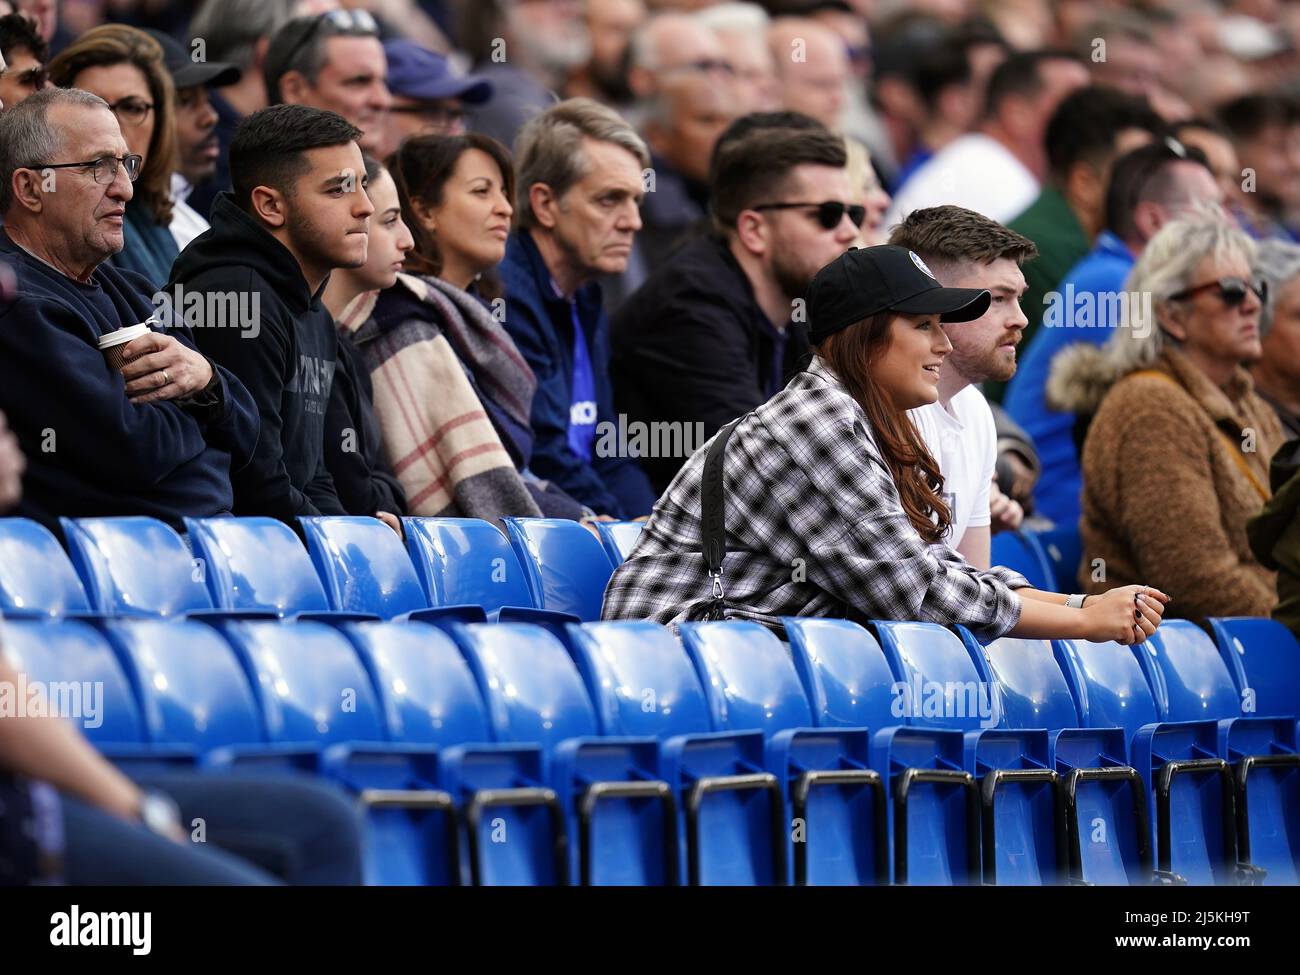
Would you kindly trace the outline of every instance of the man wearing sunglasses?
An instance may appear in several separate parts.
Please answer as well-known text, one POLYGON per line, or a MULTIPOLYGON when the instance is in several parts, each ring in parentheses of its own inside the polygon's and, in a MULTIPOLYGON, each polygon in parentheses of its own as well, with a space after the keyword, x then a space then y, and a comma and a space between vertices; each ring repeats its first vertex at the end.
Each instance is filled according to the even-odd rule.
POLYGON ((382 158, 394 151, 405 138, 420 134, 459 135, 465 133, 466 106, 482 106, 491 99, 494 90, 490 81, 474 76, 464 76, 455 71, 448 59, 407 39, 396 39, 383 44, 388 70, 387 84, 392 98, 387 124, 388 130, 382 158))
POLYGON ((48 85, 44 63, 48 60, 48 43, 41 37, 32 21, 22 14, 8 14, 0 18, 0 51, 6 68, 0 74, 0 101, 6 109, 14 107, 27 97, 48 85))
MULTIPOLYGON (((719 138, 710 167, 711 231, 688 241, 651 273, 646 283, 625 301, 613 319, 613 377, 617 410, 643 425, 677 423, 708 438, 723 424, 768 400, 801 368, 807 342, 802 296, 815 273, 856 242, 865 208, 853 203, 843 140, 805 116, 802 129, 762 123, 763 116, 742 116, 719 138)), ((690 454, 684 449, 676 456, 642 457, 642 465, 660 494, 690 454)))
POLYGON ((264 69, 269 104, 299 104, 334 112, 362 130, 359 143, 363 152, 378 154, 386 141, 387 116, 392 100, 386 84, 387 65, 375 18, 367 11, 338 9, 289 21, 271 38, 264 69))
POLYGON ((80 89, 48 89, 0 115, 0 208, 6 228, 0 235, 0 258, 12 266, 17 279, 16 297, 0 306, 0 403, 28 459, 27 490, 17 512, 57 528, 57 516, 149 515, 180 527, 183 518, 223 515, 232 512, 231 474, 248 463, 258 437, 259 419, 252 397, 236 378, 197 352, 190 330, 152 300, 153 288, 143 278, 107 263, 123 246, 124 217, 141 158, 130 154, 114 113, 102 98, 80 89), (125 366, 113 367, 97 346, 101 336, 143 323, 148 329, 124 345, 125 366))

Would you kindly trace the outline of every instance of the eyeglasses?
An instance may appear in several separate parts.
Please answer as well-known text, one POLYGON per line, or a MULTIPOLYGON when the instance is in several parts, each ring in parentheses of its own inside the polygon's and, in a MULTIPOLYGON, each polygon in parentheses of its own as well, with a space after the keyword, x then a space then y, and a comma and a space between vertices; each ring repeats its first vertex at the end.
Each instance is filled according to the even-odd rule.
POLYGON ((1245 301, 1248 291, 1253 291, 1262 303, 1266 301, 1268 291, 1267 282, 1261 278, 1251 282, 1239 277, 1227 277, 1191 287, 1171 296, 1171 300, 1181 300, 1211 289, 1217 289, 1218 296, 1225 306, 1231 308, 1237 307, 1245 301))
POLYGON ((782 202, 765 204, 753 207, 755 211, 794 209, 815 210, 815 218, 824 229, 833 230, 838 226, 846 213, 855 227, 861 227, 865 219, 866 206, 846 204, 838 201, 826 201, 821 203, 801 202, 782 202))
POLYGON ((71 168, 92 168, 95 182, 106 185, 114 182, 121 167, 125 166, 128 179, 132 182, 136 181, 142 168, 143 158, 137 154, 130 154, 120 157, 106 155, 94 160, 70 163, 37 165, 25 168, 36 170, 71 168))
POLYGON ((379 30, 377 21, 369 11, 362 9, 351 10, 345 9, 334 9, 318 14, 281 62, 286 67, 292 65, 295 57, 327 22, 333 28, 332 34, 366 34, 378 36, 379 30))
POLYGON ((137 126, 143 124, 154 107, 154 105, 134 97, 129 97, 112 103, 108 106, 121 121, 132 126, 137 126))

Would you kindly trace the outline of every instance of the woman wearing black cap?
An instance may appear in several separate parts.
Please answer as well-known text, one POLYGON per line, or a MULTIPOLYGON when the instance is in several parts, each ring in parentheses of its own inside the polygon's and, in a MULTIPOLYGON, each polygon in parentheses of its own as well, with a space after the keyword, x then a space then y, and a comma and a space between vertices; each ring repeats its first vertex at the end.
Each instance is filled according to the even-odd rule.
POLYGON ((773 398, 728 427, 693 455, 660 498, 633 551, 609 582, 603 609, 604 619, 651 619, 666 623, 707 618, 752 619, 779 631, 782 616, 822 616, 930 621, 945 625, 964 624, 985 642, 1004 635, 1141 642, 1159 626, 1167 596, 1151 587, 1127 586, 1088 599, 1032 590, 1023 577, 1003 567, 979 571, 941 541, 950 517, 938 469, 905 412, 936 400, 940 364, 952 348, 940 324, 980 318, 991 301, 987 291, 941 287, 917 254, 889 245, 848 251, 820 271, 809 288, 810 337, 817 353, 810 367, 773 398), (707 469, 710 451, 717 456, 712 479, 707 469))

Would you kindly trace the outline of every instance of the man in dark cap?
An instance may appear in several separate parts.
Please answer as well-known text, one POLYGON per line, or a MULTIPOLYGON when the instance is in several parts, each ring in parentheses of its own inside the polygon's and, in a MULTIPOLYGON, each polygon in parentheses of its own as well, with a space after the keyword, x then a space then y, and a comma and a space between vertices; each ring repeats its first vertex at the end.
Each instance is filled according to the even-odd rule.
POLYGON ((394 39, 383 44, 388 64, 387 84, 392 97, 384 156, 394 151, 404 138, 420 134, 458 135, 464 132, 465 106, 481 106, 491 99, 493 91, 491 82, 481 77, 461 75, 445 57, 406 39, 394 39))
POLYGON ((175 121, 178 150, 177 169, 172 175, 173 217, 169 228, 180 250, 209 227, 207 220, 186 202, 196 185, 211 179, 215 173, 220 151, 216 129, 218 117, 209 97, 210 89, 237 83, 243 72, 233 63, 194 60, 180 42, 162 32, 150 30, 151 34, 163 48, 165 61, 176 89, 175 121))

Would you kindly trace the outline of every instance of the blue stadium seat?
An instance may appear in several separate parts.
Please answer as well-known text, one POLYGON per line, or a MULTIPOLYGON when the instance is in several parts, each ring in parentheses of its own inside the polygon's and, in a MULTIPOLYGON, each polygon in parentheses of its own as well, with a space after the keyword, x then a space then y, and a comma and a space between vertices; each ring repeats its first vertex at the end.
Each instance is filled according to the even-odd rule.
MULTIPOLYGON (((320 622, 235 621, 221 626, 250 680, 263 722, 263 733, 270 744, 289 750, 321 749, 320 770, 358 796, 366 811, 367 838, 366 875, 367 883, 402 884, 457 882, 460 868, 452 856, 451 837, 455 835, 452 797, 438 786, 438 753, 433 746, 388 741, 375 691, 355 649, 339 629, 320 622)), ((250 757, 236 748, 229 751, 233 760, 250 757)))
POLYGON ((1082 729, 1075 703, 1049 641, 1004 637, 983 647, 965 627, 957 628, 978 670, 993 685, 1003 726, 1014 729, 1047 729, 1050 763, 1061 777, 1069 857, 1069 877, 1074 883, 1116 885, 1149 883, 1153 866, 1146 792, 1141 776, 1128 763, 1127 739, 1121 729, 1082 729))
POLYGON ((427 608, 429 602, 400 537, 382 522, 374 518, 355 516, 299 517, 312 561, 323 584, 331 609, 352 613, 371 614, 382 619, 390 619, 427 608))
POLYGON ((754 622, 683 623, 682 640, 700 676, 716 731, 762 731, 767 739, 766 764, 782 786, 785 820, 793 823, 792 848, 786 847, 787 879, 799 884, 852 885, 888 882, 888 836, 884 786, 880 775, 869 768, 869 734, 866 727, 816 727, 799 676, 787 650, 770 630, 754 622))
POLYGON ((644 526, 644 522, 634 521, 620 521, 610 522, 598 521, 594 523, 600 535, 601 541, 614 568, 618 568, 634 548, 644 526))
POLYGON ((657 777, 658 743, 652 736, 600 736, 596 717, 579 672, 563 645, 549 631, 535 624, 503 624, 462 625, 452 628, 486 701, 489 723, 498 742, 541 742, 548 754, 548 774, 567 823, 570 853, 568 871, 583 884, 652 885, 672 884, 674 877, 675 806, 669 786, 657 777))
POLYGON ((1300 719, 1300 645, 1290 630, 1276 620, 1265 618, 1225 617, 1208 620, 1221 654, 1233 675, 1241 696, 1243 712, 1263 716, 1289 716, 1300 719))
POLYGON ((1293 885, 1300 881, 1300 756, 1296 750, 1295 724, 1291 717, 1259 717, 1243 712, 1243 699, 1226 664, 1211 638, 1195 624, 1184 620, 1169 620, 1137 651, 1156 698, 1158 715, 1165 721, 1217 721, 1219 756, 1232 764, 1236 786, 1238 858, 1264 870, 1264 884, 1293 885))
POLYGON ((694 885, 749 885, 781 882, 785 877, 776 868, 785 839, 777 777, 766 770, 763 735, 759 732, 713 732, 701 682, 688 655, 669 630, 653 622, 623 621, 568 626, 566 640, 595 706, 600 732, 606 735, 651 735, 661 741, 660 777, 670 785, 680 810, 677 820, 678 878, 694 885))
POLYGON ((978 782, 981 807, 983 879, 987 883, 1032 885, 1060 883, 1067 878, 1068 844, 1064 806, 1059 787, 1059 776, 1053 765, 1046 728, 1011 728, 1002 714, 1002 699, 988 673, 978 668, 958 635, 933 623, 876 622, 881 645, 897 678, 907 725, 951 728, 964 733, 964 769, 978 782))
POLYGON ((213 609, 213 604, 185 541, 165 523, 146 517, 60 519, 70 555, 96 611, 113 616, 169 617, 213 609))
POLYGON ((1076 527, 1058 527, 1046 531, 1026 533, 1034 537, 1052 570, 1055 591, 1069 593, 1080 591, 1078 575, 1083 552, 1081 535, 1076 527))
POLYGON ((262 517, 184 519, 197 566, 206 582, 214 607, 232 611, 268 611, 280 617, 306 612, 319 613, 330 610, 321 582, 301 541, 289 527, 278 520, 262 517))
POLYGON ((1055 591, 1054 572, 1051 564, 1039 545, 1038 541, 1032 534, 1019 532, 1000 532, 993 535, 991 541, 991 561, 993 565, 1004 566, 1025 576, 1034 589, 1055 591))
POLYGON ((0 624, 0 651, 11 666, 27 679, 29 689, 33 680, 43 682, 54 712, 71 719, 97 749, 114 761, 154 764, 192 763, 194 752, 188 748, 151 747, 145 732, 145 724, 126 675, 104 636, 89 623, 78 621, 7 620, 0 624))
POLYGON ((1156 833, 1154 846, 1160 879, 1201 884, 1239 883, 1243 878, 1238 865, 1233 781, 1227 762, 1218 756, 1217 726, 1213 721, 1160 723, 1155 700, 1135 651, 1116 642, 1055 641, 1054 649, 1086 728, 1122 727, 1129 747, 1129 762, 1145 780, 1156 833))
POLYGON ((480 519, 411 517, 404 519, 407 549, 432 607, 446 612, 440 614, 420 613, 421 620, 458 619, 463 622, 488 621, 499 622, 535 622, 553 627, 577 621, 576 616, 536 608, 525 574, 510 544, 495 526, 480 519))
POLYGON ((613 570, 600 542, 578 522, 561 519, 504 518, 507 535, 526 573, 534 604, 543 608, 571 614, 583 621, 599 621, 605 588, 613 570))
POLYGON ((90 605, 81 582, 62 547, 52 533, 35 521, 23 518, 2 518, 0 522, 0 615, 7 617, 54 616, 86 614, 90 612, 90 605))

